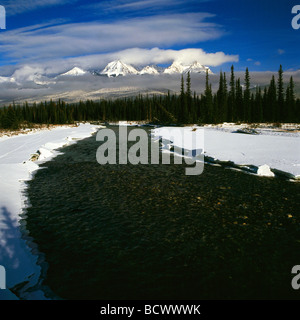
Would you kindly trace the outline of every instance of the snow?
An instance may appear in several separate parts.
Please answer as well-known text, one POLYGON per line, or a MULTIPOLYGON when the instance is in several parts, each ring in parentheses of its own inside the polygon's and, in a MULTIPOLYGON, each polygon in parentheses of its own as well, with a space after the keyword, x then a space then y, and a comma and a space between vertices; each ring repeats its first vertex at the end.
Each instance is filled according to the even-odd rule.
MULTIPOLYGON (((54 149, 73 143, 77 140, 91 136, 101 126, 95 126, 88 124, 81 124, 77 127, 61 126, 54 129, 37 131, 10 137, 4 136, 0 138, 0 247, 0 264, 6 268, 7 278, 7 288, 11 288, 17 284, 28 281, 24 288, 33 286, 37 284, 40 273, 40 268, 37 264, 37 256, 33 254, 27 243, 22 237, 20 229, 20 215, 25 205, 26 198, 22 195, 26 186, 23 182, 31 179, 34 172, 39 168, 39 164, 56 156, 59 152, 54 149), (30 161, 33 154, 39 156, 38 161, 30 161)), ((44 297, 42 292, 37 288, 23 298, 35 299, 44 297)), ((8 290, 0 290, 0 298, 8 299, 16 297, 8 290)))
POLYGON ((259 167, 257 171, 257 174, 260 176, 264 176, 273 177, 276 175, 269 169, 271 168, 267 165, 263 165, 259 167))
POLYGON ((82 69, 78 67, 74 67, 73 69, 69 70, 69 71, 62 74, 62 76, 78 76, 83 75, 87 72, 82 69))
MULTIPOLYGON (((147 66, 143 68, 140 72, 136 70, 132 65, 126 64, 119 60, 117 60, 109 63, 104 69, 101 73, 106 75, 109 77, 116 77, 120 75, 125 76, 130 74, 139 75, 147 74, 156 75, 160 73, 156 67, 152 66, 147 66)), ((191 64, 186 64, 182 62, 176 61, 172 65, 165 69, 163 73, 167 74, 188 73, 188 72, 195 73, 206 73, 207 69, 210 74, 212 74, 211 70, 207 67, 203 65, 196 61, 191 64)))
MULTIPOLYGON (((267 129, 255 129, 260 134, 246 134, 236 133, 236 129, 243 126, 226 125, 222 127, 212 126, 204 126, 204 133, 205 155, 215 162, 222 161, 230 161, 239 166, 249 167, 253 166, 257 168, 255 174, 266 176, 274 176, 273 171, 279 171, 290 174, 291 178, 300 179, 300 135, 298 131, 294 132, 289 132, 267 129)), ((164 128, 158 128, 153 130, 152 134, 154 138, 160 136, 168 138, 168 136, 163 132, 164 128)), ((195 132, 203 127, 194 126, 190 127, 181 128, 181 130, 195 132)), ((184 148, 188 149, 189 145, 185 145, 184 148)))
POLYGON ((187 72, 194 73, 206 73, 207 69, 209 74, 212 74, 212 72, 208 67, 204 66, 198 62, 196 61, 189 65, 182 63, 184 62, 174 61, 172 65, 165 69, 164 72, 166 74, 189 73, 187 72))
POLYGON ((109 77, 115 76, 116 77, 120 75, 125 76, 129 74, 137 74, 139 73, 135 68, 128 64, 126 64, 119 60, 115 60, 117 61, 113 61, 108 64, 101 73, 106 75, 109 77))
POLYGON ((140 71, 140 75, 146 74, 150 74, 155 75, 159 74, 158 70, 155 67, 151 66, 147 66, 145 67, 140 71))

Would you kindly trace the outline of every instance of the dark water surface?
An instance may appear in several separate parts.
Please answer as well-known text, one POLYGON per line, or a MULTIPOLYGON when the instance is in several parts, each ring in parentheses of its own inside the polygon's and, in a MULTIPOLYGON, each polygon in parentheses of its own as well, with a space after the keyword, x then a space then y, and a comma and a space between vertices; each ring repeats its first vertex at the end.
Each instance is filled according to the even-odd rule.
POLYGON ((222 168, 206 165, 203 174, 199 176, 185 176, 183 165, 99 165, 96 161, 96 151, 100 144, 94 136, 64 149, 64 154, 43 165, 45 169, 38 171, 33 180, 29 182, 28 193, 31 206, 27 211, 27 229, 48 263, 48 271, 43 282, 58 296, 65 299, 221 299, 300 298, 300 292, 293 290, 291 286, 292 275, 291 270, 294 265, 300 264, 300 219, 299 204, 300 184, 277 179, 258 177, 222 168))

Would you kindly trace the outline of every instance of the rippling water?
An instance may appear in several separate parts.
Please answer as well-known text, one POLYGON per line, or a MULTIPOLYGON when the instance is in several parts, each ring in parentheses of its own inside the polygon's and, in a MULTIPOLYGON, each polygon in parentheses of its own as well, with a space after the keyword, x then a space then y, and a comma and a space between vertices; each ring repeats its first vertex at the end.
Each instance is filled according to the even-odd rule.
POLYGON ((31 206, 27 211, 27 229, 45 258, 48 265, 47 273, 43 281, 56 295, 64 299, 194 299, 297 298, 297 293, 291 287, 291 268, 300 263, 299 184, 280 180, 253 176, 231 170, 206 165, 203 174, 199 176, 185 176, 183 165, 99 165, 96 161, 96 151, 99 145, 94 136, 64 149, 64 154, 45 164, 43 170, 39 170, 28 186, 28 194, 31 206))

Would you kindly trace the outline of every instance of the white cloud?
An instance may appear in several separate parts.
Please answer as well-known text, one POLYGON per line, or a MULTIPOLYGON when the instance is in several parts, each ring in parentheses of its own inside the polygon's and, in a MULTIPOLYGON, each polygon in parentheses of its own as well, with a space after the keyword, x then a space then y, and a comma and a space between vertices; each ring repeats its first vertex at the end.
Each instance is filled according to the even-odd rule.
POLYGON ((279 55, 283 55, 285 52, 286 51, 282 49, 278 49, 277 51, 279 55))
POLYGON ((21 77, 26 77, 28 73, 36 72, 42 74, 51 74, 62 73, 69 70, 75 66, 80 67, 86 70, 95 69, 101 71, 108 62, 119 59, 126 63, 141 67, 150 64, 170 64, 174 61, 179 61, 187 64, 197 60, 204 65, 211 67, 218 66, 228 62, 238 62, 240 56, 236 55, 227 55, 223 52, 207 53, 201 49, 166 50, 157 48, 148 49, 136 48, 132 48, 111 53, 91 55, 65 59, 59 59, 44 61, 41 63, 31 63, 29 67, 25 64, 17 66, 19 70, 16 76, 21 77))
POLYGON ((107 0, 107 1, 103 0, 96 3, 88 4, 81 7, 83 8, 90 9, 94 8, 95 9, 99 9, 112 12, 113 11, 123 11, 128 12, 126 11, 134 12, 147 9, 147 12, 161 8, 174 8, 175 6, 182 5, 187 6, 185 5, 199 4, 199 2, 209 2, 213 0, 107 0))
POLYGON ((170 63, 174 61, 178 62, 182 62, 188 64, 193 62, 198 61, 205 65, 212 66, 218 66, 224 63, 229 62, 237 62, 239 58, 237 55, 227 55, 222 52, 212 53, 207 53, 200 49, 193 49, 171 50, 173 49, 163 50, 158 48, 148 49, 133 48, 114 53, 113 56, 115 58, 122 59, 124 62, 143 65, 151 63, 158 64, 170 63))
POLYGON ((249 58, 248 57, 247 62, 251 62, 256 66, 260 66, 261 64, 261 62, 259 61, 255 61, 251 58, 249 58))
POLYGON ((33 79, 35 74, 42 74, 44 71, 45 70, 41 67, 43 66, 33 66, 25 65, 18 69, 13 73, 13 77, 18 81, 34 80, 33 79))
POLYGON ((77 0, 16 0, 2 0, 1 5, 5 6, 7 15, 14 15, 34 10, 39 9, 44 7, 48 7, 58 5, 63 5, 67 3, 73 3, 79 1, 77 0))
POLYGON ((156 47, 161 47, 165 48, 173 45, 194 44, 199 42, 218 38, 222 36, 223 32, 217 24, 208 22, 205 20, 214 16, 208 13, 187 13, 180 14, 152 16, 132 19, 110 23, 97 22, 85 23, 73 23, 57 25, 39 26, 35 26, 13 30, 9 30, 0 34, 0 53, 5 57, 14 58, 16 61, 21 60, 36 60, 51 59, 63 57, 85 55, 109 52, 135 47, 149 48, 156 47))
MULTIPOLYGON (((131 1, 133 2, 128 1, 124 2, 124 1, 110 8, 119 9, 140 9, 155 6, 162 6, 168 4, 172 1, 168 0, 143 0, 141 1, 131 1)), ((173 4, 180 3, 181 1, 172 0, 173 4)))

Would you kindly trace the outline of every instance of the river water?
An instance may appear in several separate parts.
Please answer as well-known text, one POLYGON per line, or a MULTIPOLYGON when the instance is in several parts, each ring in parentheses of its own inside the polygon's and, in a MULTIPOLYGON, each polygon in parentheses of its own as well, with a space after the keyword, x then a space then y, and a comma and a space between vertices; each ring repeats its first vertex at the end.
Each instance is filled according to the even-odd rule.
MULTIPOLYGON (((94 136, 63 149, 63 154, 42 165, 43 169, 38 171, 32 181, 28 182, 28 195, 31 206, 26 210, 26 230, 38 246, 44 271, 42 283, 51 290, 50 296, 65 299, 252 299, 299 298, 299 293, 291 288, 292 267, 300 263, 300 219, 299 204, 300 184, 272 178, 258 177, 220 167, 205 165, 203 175, 186 177, 183 165, 99 165, 96 160, 96 152, 100 144, 94 136)), ((118 127, 112 127, 117 133, 118 127)))

